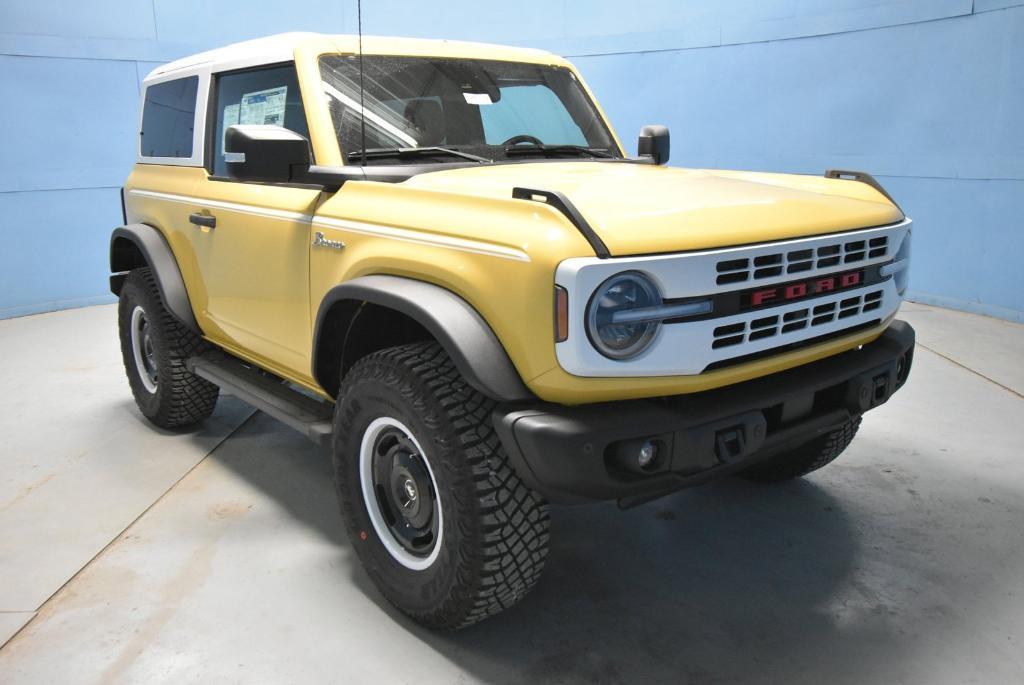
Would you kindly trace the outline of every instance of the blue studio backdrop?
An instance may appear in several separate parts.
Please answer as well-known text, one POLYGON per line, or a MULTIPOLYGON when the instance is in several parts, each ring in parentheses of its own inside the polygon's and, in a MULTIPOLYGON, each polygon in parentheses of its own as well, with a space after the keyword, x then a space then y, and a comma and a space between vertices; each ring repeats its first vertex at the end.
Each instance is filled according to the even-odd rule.
MULTIPOLYGON (((642 124, 665 123, 672 129, 672 164, 691 167, 734 168, 819 174, 829 167, 866 170, 878 176, 916 222, 912 299, 1024 321, 1024 114, 1024 0, 523 0, 519 2, 363 0, 364 33, 486 41, 545 48, 569 57, 578 65, 630 149, 642 124)), ((0 132, 0 318, 113 300, 107 289, 107 240, 120 217, 119 189, 133 162, 140 80, 158 63, 231 42, 291 30, 355 33, 355 0, 298 0, 289 4, 264 0, 0 0, 0 132)))

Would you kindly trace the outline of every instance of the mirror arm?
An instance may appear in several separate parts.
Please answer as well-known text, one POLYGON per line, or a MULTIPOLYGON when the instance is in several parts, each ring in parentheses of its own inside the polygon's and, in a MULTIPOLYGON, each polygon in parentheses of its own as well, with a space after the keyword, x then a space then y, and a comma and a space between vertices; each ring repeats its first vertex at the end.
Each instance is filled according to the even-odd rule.
MULTIPOLYGON (((395 183, 405 181, 419 173, 440 168, 440 165, 397 165, 363 166, 354 165, 334 166, 311 165, 307 167, 292 165, 290 173, 290 182, 320 185, 328 192, 335 192, 347 181, 371 181, 395 183)), ((443 165, 449 168, 475 166, 475 163, 443 165)))
POLYGON ((365 175, 359 166, 350 166, 334 167, 314 165, 292 165, 291 178, 292 182, 313 184, 323 186, 324 190, 330 192, 335 192, 346 182, 352 180, 365 180, 365 175))

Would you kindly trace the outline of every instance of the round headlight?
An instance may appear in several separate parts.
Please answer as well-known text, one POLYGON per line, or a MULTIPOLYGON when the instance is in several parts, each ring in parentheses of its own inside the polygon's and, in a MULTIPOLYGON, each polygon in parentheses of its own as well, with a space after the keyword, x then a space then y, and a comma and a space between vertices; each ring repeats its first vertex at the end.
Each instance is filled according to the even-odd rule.
POLYGON ((658 321, 643 321, 633 323, 616 319, 616 314, 639 308, 655 307, 661 304, 661 297, 655 285, 645 276, 637 272, 623 272, 604 281, 594 292, 587 309, 587 332, 591 342, 597 350, 607 357, 618 360, 628 359, 641 353, 652 341, 659 325, 658 321))

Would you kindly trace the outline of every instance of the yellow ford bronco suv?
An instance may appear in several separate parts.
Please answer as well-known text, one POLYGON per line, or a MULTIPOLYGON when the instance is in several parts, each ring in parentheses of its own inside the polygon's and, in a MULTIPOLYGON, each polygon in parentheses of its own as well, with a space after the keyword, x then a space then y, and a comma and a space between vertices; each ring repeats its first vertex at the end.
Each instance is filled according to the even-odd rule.
POLYGON ((643 127, 637 157, 629 157, 579 74, 569 62, 547 52, 459 42, 287 34, 225 47, 159 67, 143 81, 137 162, 123 189, 124 225, 113 231, 110 262, 126 373, 139 408, 156 426, 179 428, 209 417, 222 388, 330 448, 344 525, 367 572, 389 602, 425 625, 450 629, 474 623, 518 602, 539 579, 549 540, 548 504, 614 500, 625 508, 729 473, 761 482, 798 477, 834 460, 854 438, 863 413, 885 402, 907 380, 915 338, 911 327, 894 319, 907 284, 911 223, 872 176, 833 170, 821 177, 666 167, 670 140, 664 126, 643 127))

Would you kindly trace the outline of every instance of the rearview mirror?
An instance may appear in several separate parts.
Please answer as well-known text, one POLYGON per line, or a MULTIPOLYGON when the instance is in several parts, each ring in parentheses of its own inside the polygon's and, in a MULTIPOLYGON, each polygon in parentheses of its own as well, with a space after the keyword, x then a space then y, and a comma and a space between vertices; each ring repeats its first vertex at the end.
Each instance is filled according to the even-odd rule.
POLYGON ((311 161, 310 142, 301 135, 283 127, 272 125, 231 125, 225 133, 224 155, 229 177, 242 181, 275 182, 289 182, 303 177, 308 173, 311 161))
POLYGON ((638 156, 650 158, 652 163, 658 165, 665 165, 669 159, 670 149, 670 142, 669 129, 662 125, 645 125, 640 132, 638 142, 638 156))

